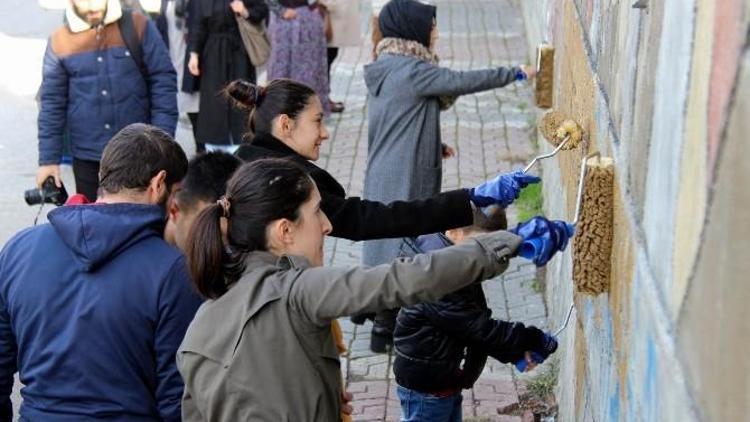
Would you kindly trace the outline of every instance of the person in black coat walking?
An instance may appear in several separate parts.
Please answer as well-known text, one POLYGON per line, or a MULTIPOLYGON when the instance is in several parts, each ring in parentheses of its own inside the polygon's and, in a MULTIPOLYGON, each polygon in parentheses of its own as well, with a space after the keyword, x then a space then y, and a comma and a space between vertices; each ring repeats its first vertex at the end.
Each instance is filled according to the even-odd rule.
POLYGON ((190 9, 197 15, 191 17, 191 27, 189 31, 189 46, 190 56, 188 64, 189 72, 195 76, 200 76, 200 104, 197 122, 197 136, 199 141, 209 146, 214 145, 230 148, 242 142, 246 117, 232 106, 220 93, 230 81, 239 78, 255 81, 255 68, 251 62, 243 44, 236 19, 237 15, 257 24, 268 18, 268 8, 263 0, 191 0, 197 3, 190 9))

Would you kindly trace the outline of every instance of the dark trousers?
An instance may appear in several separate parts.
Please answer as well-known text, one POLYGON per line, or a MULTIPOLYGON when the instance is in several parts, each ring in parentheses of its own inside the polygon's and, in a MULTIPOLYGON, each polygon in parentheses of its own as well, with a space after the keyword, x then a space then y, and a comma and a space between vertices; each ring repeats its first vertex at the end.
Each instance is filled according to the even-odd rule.
POLYGON ((328 69, 329 81, 330 79, 330 73, 332 64, 335 60, 337 57, 339 52, 339 48, 337 47, 328 47, 327 50, 327 59, 328 69))
POLYGON ((73 158, 73 169, 76 188, 76 192, 83 195, 92 202, 97 199, 97 193, 99 186, 99 171, 100 165, 98 161, 80 160, 82 159, 73 158))
POLYGON ((198 117, 198 113, 186 113, 191 123, 192 131, 194 137, 196 148, 196 154, 205 152, 205 143, 198 141, 197 131, 198 117))

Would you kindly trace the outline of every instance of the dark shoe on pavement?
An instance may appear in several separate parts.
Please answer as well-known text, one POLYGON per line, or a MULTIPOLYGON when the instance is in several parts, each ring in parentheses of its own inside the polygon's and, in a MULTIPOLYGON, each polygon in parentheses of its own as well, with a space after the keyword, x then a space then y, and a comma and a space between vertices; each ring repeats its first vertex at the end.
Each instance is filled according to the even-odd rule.
POLYGON ((332 113, 339 113, 343 112, 345 108, 343 103, 341 102, 329 101, 329 108, 332 113))
POLYGON ((388 349, 392 348, 393 344, 393 332, 385 327, 374 325, 371 332, 370 347, 371 351, 375 353, 386 353, 388 349))

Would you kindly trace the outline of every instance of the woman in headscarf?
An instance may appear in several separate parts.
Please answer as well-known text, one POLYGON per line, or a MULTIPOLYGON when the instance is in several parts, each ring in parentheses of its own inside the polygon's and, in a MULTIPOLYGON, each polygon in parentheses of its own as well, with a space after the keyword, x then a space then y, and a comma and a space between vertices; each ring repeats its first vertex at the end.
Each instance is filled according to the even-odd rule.
MULTIPOLYGON (((365 67, 365 80, 368 91, 369 148, 363 195, 366 199, 388 203, 393 201, 423 199, 439 193, 441 188, 443 149, 440 132, 440 112, 452 106, 457 96, 502 87, 515 81, 534 77, 534 72, 528 67, 497 68, 460 72, 441 67, 435 51, 437 38, 436 7, 414 0, 392 0, 380 11, 379 24, 383 38, 376 47, 376 61, 365 67)), ((398 256, 401 239, 366 241, 363 250, 363 261, 367 266, 390 262, 398 256)), ((376 352, 383 352, 392 339, 392 330, 395 320, 395 311, 379 314, 373 327, 371 349, 376 352)), ((447 149, 448 156, 453 153, 447 149)))

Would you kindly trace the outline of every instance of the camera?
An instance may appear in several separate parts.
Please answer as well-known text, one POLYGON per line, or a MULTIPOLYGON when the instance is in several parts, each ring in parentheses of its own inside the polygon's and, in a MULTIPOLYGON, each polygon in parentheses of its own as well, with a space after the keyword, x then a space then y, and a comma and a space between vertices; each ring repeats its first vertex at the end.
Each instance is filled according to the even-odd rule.
POLYGON ((44 182, 41 188, 36 188, 27 190, 23 193, 25 201, 29 206, 44 203, 51 203, 57 206, 63 205, 67 201, 68 197, 67 191, 63 185, 58 188, 55 184, 54 177, 50 176, 44 182))

